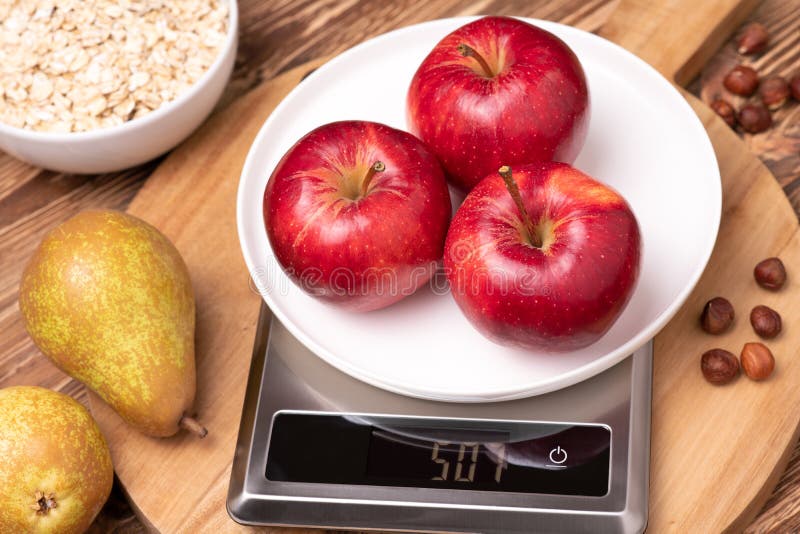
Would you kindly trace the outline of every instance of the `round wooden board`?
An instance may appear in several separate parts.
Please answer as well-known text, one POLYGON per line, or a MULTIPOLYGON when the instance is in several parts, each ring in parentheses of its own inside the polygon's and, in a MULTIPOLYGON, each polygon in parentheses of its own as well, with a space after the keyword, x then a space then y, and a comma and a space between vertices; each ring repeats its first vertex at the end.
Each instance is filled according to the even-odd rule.
MULTIPOLYGON (((793 330, 800 308, 789 296, 797 290, 795 280, 777 294, 759 289, 752 279, 752 266, 763 257, 778 255, 791 267, 800 264, 800 240, 796 218, 779 185, 756 157, 749 153, 734 133, 705 106, 686 95, 709 131, 720 163, 724 192, 723 218, 717 245, 703 278, 683 309, 656 339, 652 427, 650 532, 740 530, 756 515, 786 464, 800 424, 800 335, 793 330), (726 387, 707 385, 699 371, 699 353, 716 345, 738 353, 743 343, 755 338, 746 319, 751 307, 762 302, 782 312, 787 331, 769 344, 777 358, 776 374, 761 384, 741 378, 726 387), (696 317, 705 300, 718 294, 730 298, 739 314, 732 332, 718 338, 702 334, 696 317)), ((260 299, 249 285, 249 277, 240 254, 235 225, 235 196, 239 173, 250 143, 266 117, 286 93, 320 61, 282 74, 221 111, 158 168, 128 210, 156 225, 172 239, 188 263, 197 297, 198 415, 211 431, 205 441, 186 435, 163 440, 147 438, 128 427, 101 400, 91 397, 92 410, 111 446, 116 471, 139 514, 151 528, 164 532, 233 531, 239 529, 226 515, 225 502, 260 299)), ((641 2, 623 1, 602 34, 642 56, 668 76, 686 80, 748 11, 752 3, 723 0, 701 3, 685 0, 672 0, 657 8, 641 2)))

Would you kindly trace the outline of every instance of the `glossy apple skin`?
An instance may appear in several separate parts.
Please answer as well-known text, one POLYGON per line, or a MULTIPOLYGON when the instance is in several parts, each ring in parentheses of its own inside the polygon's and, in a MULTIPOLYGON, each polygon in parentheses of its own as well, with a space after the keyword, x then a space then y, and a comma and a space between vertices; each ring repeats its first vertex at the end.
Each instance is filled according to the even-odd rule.
POLYGON ((589 97, 585 75, 578 59, 567 45, 551 33, 516 19, 504 17, 484 17, 461 27, 440 41, 422 63, 413 78, 407 96, 407 119, 409 130, 428 144, 441 161, 451 182, 467 192, 484 177, 502 166, 554 160, 569 163, 574 161, 585 141, 590 113, 589 97), (463 57, 456 48, 462 43, 472 46, 499 74, 489 79, 473 57, 463 57))
POLYGON ((542 248, 534 248, 526 239, 521 215, 499 174, 489 175, 470 192, 454 217, 446 241, 444 263, 453 296, 468 319, 485 336, 498 343, 552 352, 576 350, 594 342, 605 334, 620 314, 632 295, 640 269, 641 239, 637 221, 626 201, 615 191, 568 165, 553 161, 514 167, 513 175, 532 222, 544 237, 542 248))
POLYGON ((451 204, 445 177, 436 158, 423 143, 410 134, 381 124, 361 121, 343 121, 320 126, 301 139, 285 154, 270 177, 264 193, 263 210, 266 231, 276 258, 289 277, 309 294, 349 310, 368 311, 385 307, 412 293, 428 281, 440 263, 451 212, 451 204), (386 169, 373 175, 366 196, 360 197, 361 184, 368 170, 376 161, 384 162, 386 169))

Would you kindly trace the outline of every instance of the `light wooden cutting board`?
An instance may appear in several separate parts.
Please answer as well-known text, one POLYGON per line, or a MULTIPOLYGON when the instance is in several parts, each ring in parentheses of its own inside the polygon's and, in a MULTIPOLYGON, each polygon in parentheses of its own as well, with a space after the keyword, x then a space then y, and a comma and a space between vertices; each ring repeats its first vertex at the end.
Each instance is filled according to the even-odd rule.
MULTIPOLYGON (((754 284, 751 270, 759 259, 779 254, 790 268, 800 264, 800 242, 796 217, 775 179, 729 128, 698 100, 686 94, 712 139, 721 169, 724 193, 723 217, 717 246, 702 280, 682 310, 656 339, 654 378, 649 532, 705 532, 740 529, 749 523, 763 504, 784 469, 797 436, 800 417, 800 335, 795 331, 800 305, 789 297, 797 290, 793 277, 781 293, 768 293, 754 284), (712 387, 704 381, 699 370, 699 354, 717 345, 738 353, 744 342, 755 338, 746 319, 750 308, 761 302, 781 311, 787 331, 770 344, 777 359, 777 371, 770 380, 759 384, 742 377, 726 387, 712 387), (731 333, 711 338, 700 331, 696 319, 705 300, 718 294, 730 298, 739 314, 731 333)), ((226 532, 240 530, 226 515, 225 502, 260 299, 250 286, 235 227, 235 198, 239 174, 249 147, 260 126, 284 95, 321 62, 311 63, 281 75, 222 110, 157 169, 128 210, 156 225, 174 241, 188 263, 197 297, 198 413, 211 432, 204 441, 185 434, 165 441, 147 438, 128 427, 103 402, 92 396, 92 410, 109 441, 118 475, 143 521, 160 532, 226 532)), ((600 34, 638 54, 675 82, 684 85, 754 6, 754 1, 718 0, 669 0, 658 3, 642 0, 624 0, 600 34)))

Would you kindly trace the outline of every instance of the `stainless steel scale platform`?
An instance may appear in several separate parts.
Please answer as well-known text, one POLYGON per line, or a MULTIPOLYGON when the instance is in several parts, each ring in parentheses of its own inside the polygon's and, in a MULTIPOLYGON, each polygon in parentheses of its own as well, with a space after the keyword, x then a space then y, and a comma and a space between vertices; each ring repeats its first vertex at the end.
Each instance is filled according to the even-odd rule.
POLYGON ((520 400, 491 403, 448 403, 407 397, 370 386, 328 365, 298 342, 263 306, 254 351, 231 478, 227 506, 232 519, 244 524, 432 532, 528 533, 537 532, 643 532, 647 518, 652 362, 652 342, 596 377, 559 391, 520 400))

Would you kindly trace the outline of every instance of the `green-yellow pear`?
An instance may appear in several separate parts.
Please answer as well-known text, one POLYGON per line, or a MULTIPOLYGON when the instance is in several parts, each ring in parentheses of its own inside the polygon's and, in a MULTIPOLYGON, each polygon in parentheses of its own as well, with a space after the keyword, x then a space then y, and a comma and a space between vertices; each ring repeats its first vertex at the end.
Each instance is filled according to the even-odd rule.
POLYGON ((25 269, 20 286, 20 307, 27 330, 40 350, 71 376, 83 382, 115 409, 124 420, 145 434, 161 437, 171 436, 183 427, 205 436, 205 429, 191 417, 196 385, 194 349, 195 303, 187 267, 173 244, 154 227, 133 216, 115 211, 84 211, 61 224, 47 234, 25 269))
POLYGON ((104 437, 86 409, 68 396, 39 387, 18 386, 0 389, 0 533, 6 534, 27 533, 80 534, 88 528, 109 496, 113 481, 113 468, 110 453, 104 437))

